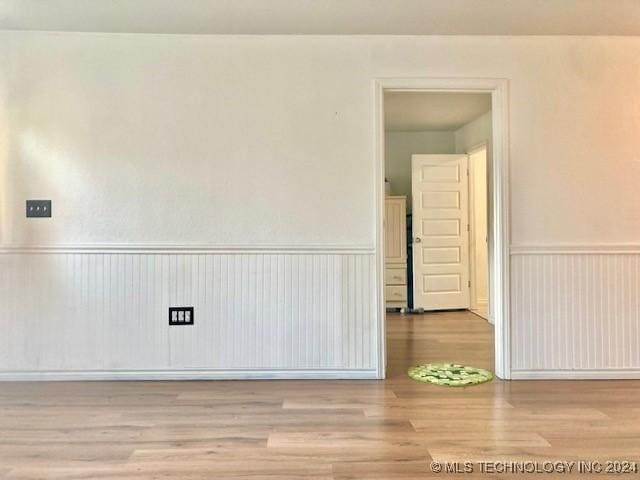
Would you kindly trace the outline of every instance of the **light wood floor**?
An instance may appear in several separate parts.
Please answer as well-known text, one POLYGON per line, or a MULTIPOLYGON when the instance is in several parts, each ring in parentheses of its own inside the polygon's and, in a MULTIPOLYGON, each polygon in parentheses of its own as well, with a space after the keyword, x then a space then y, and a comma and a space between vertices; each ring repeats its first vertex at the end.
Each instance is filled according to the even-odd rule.
MULTIPOLYGON (((405 368, 415 361, 454 361, 492 368, 492 330, 484 320, 468 312, 408 316, 388 315, 389 377, 386 381, 107 382, 103 383, 0 383, 0 478, 51 479, 216 479, 235 478, 268 479, 399 479, 452 478, 450 474, 432 474, 430 461, 565 460, 640 460, 640 381, 528 382, 495 382, 462 389, 425 385, 406 378, 405 368)), ((481 475, 476 473, 458 478, 523 478, 523 475, 481 475)), ((547 474, 535 478, 557 478, 547 474)))

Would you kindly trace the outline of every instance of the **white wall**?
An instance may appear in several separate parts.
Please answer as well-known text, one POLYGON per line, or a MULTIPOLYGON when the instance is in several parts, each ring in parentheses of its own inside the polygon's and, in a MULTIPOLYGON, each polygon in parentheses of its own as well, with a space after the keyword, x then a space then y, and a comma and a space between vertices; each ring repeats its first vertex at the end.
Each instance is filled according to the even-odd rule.
POLYGON ((368 212, 374 176, 358 144, 369 143, 369 126, 358 120, 370 111, 368 92, 358 92, 363 72, 349 75, 355 44, 337 50, 338 42, 306 41, 297 46, 284 38, 271 41, 243 38, 81 35, 3 33, 2 52, 9 57, 2 70, 9 140, 4 160, 7 171, 1 240, 2 244, 155 243, 186 244, 347 244, 372 245, 372 212, 368 212), (22 205, 26 197, 52 198, 56 221, 46 222, 25 221, 22 205), (318 229, 317 217, 327 217, 327 223, 318 229), (329 61, 332 68, 320 68, 329 61))
POLYGON ((455 153, 455 141, 454 132, 446 131, 386 131, 385 136, 385 176, 391 183, 393 195, 407 195, 407 208, 411 211, 411 154, 442 154, 455 153))
POLYGON ((490 147, 492 142, 492 113, 489 111, 468 123, 454 132, 455 153, 466 153, 472 149, 484 143, 490 147))
MULTIPOLYGON (((209 343, 185 343, 202 358, 198 368, 231 371, 247 367, 239 352, 249 352, 259 327, 253 320, 266 309, 259 291, 252 288, 254 254, 294 255, 296 248, 310 248, 304 274, 283 259, 274 276, 292 279, 280 285, 286 309, 274 314, 279 321, 267 327, 277 338, 290 338, 281 361, 254 365, 269 376, 275 367, 295 375, 303 371, 370 375, 378 358, 367 357, 364 345, 375 344, 375 312, 360 317, 375 301, 362 295, 372 280, 365 270, 338 269, 323 278, 322 256, 357 255, 364 266, 374 256, 374 77, 498 77, 510 79, 511 204, 513 255, 537 256, 541 248, 560 256, 566 269, 545 270, 545 262, 533 264, 547 281, 576 281, 582 273, 566 260, 600 248, 604 260, 625 271, 625 285, 635 285, 640 272, 623 262, 637 262, 640 215, 637 188, 640 178, 640 38, 529 37, 219 37, 111 35, 2 32, 0 36, 0 206, 2 256, 0 290, 4 304, 0 321, 4 345, 14 346, 0 358, 0 369, 11 372, 23 365, 40 370, 108 371, 115 367, 137 370, 140 364, 118 363, 114 351, 84 357, 88 345, 101 344, 102 330, 92 328, 96 316, 80 308, 96 297, 112 301, 87 279, 101 278, 90 254, 108 255, 111 261, 123 262, 127 293, 115 302, 127 314, 108 312, 98 318, 107 323, 111 342, 125 341, 135 324, 127 315, 142 297, 136 293, 143 282, 127 262, 138 262, 163 243, 178 264, 157 281, 171 292, 199 243, 221 262, 227 245, 240 260, 228 266, 241 310, 197 310, 197 321, 237 355, 218 363, 209 343), (345 303, 342 311, 320 317, 321 324, 334 322, 365 343, 347 343, 345 355, 368 361, 352 362, 326 354, 311 366, 300 357, 309 348, 320 350, 326 335, 314 336, 315 323, 288 303, 299 295, 296 273, 325 279, 345 303), (78 360, 61 364, 27 346, 48 344, 52 312, 63 312, 67 320, 54 329, 64 354, 78 360), (24 220, 24 201, 28 198, 52 198, 54 215, 52 220, 24 220), (26 286, 39 279, 45 264, 49 288, 64 289, 64 296, 48 295, 36 303, 26 286), (83 280, 73 284, 61 263, 69 253, 83 280), (631 245, 632 253, 608 256, 622 244, 631 245), (89 322, 82 331, 74 328, 79 322, 89 322), (25 245, 46 245, 37 252, 25 245), (353 328, 350 318, 363 318, 353 328)), ((613 297, 598 289, 583 291, 616 308, 590 309, 567 324, 564 303, 543 298, 544 314, 533 316, 521 311, 523 290, 514 287, 513 346, 519 372, 551 376, 566 365, 541 360, 532 351, 551 356, 557 353, 540 350, 538 328, 555 339, 568 325, 584 327, 609 321, 611 341, 602 346, 605 355, 574 362, 571 369, 591 372, 640 369, 637 340, 625 333, 638 331, 639 319, 628 296, 613 297), (602 361, 615 347, 629 353, 621 365, 602 361)), ((144 370, 187 369, 192 363, 178 355, 170 365, 160 358, 186 331, 168 329, 163 311, 170 300, 180 301, 196 287, 188 282, 165 301, 147 300, 148 322, 158 322, 158 336, 141 337, 136 351, 151 358, 144 370)), ((198 292, 206 298, 222 289, 214 275, 198 292)), ((531 264, 515 260, 512 278, 525 277, 531 264)), ((577 349, 569 343, 543 347, 572 355, 577 349)), ((318 297, 320 309, 336 304, 327 297, 318 297)))

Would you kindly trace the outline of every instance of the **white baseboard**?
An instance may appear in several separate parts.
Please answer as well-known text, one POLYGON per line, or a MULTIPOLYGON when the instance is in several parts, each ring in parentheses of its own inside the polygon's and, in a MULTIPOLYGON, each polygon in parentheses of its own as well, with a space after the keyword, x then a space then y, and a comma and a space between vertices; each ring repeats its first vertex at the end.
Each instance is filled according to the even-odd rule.
POLYGON ((365 370, 177 370, 119 371, 12 371, 0 372, 0 381, 116 381, 169 380, 306 380, 318 380, 341 379, 356 380, 375 379, 379 378, 376 370, 365 370))
POLYGON ((634 379, 640 379, 640 369, 606 369, 590 370, 583 369, 579 370, 512 370, 511 375, 511 380, 597 380, 634 379))

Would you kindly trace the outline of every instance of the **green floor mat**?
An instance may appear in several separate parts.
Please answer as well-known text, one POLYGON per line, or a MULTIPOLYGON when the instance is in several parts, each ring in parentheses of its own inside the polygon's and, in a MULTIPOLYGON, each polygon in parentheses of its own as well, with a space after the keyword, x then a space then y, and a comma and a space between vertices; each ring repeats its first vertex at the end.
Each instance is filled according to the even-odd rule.
POLYGON ((458 364, 448 363, 432 363, 430 364, 416 365, 409 368, 408 373, 409 377, 417 381, 428 383, 433 383, 438 385, 453 386, 465 386, 474 385, 487 382, 493 379, 493 375, 490 371, 482 369, 458 364))

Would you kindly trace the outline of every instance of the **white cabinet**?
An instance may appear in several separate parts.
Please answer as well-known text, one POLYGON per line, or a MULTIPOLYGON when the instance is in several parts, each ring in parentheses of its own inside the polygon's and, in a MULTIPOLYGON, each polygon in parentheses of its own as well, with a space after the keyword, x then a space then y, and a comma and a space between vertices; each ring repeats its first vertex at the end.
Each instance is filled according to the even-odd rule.
POLYGON ((385 302, 387 308, 407 308, 407 276, 406 221, 406 196, 387 196, 385 202, 384 237, 385 259, 385 302))

